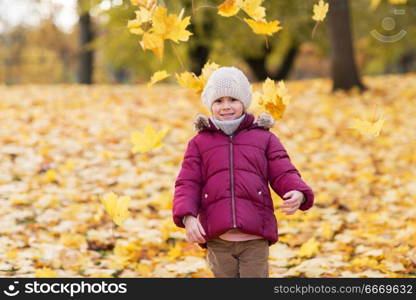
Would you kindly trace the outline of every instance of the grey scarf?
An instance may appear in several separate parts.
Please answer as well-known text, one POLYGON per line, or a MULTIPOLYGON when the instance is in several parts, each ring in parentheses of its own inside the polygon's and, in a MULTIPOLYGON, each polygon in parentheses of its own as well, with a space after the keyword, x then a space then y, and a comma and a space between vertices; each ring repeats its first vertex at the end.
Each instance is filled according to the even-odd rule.
POLYGON ((225 120, 223 121, 219 120, 212 116, 210 118, 211 120, 217 128, 221 129, 225 134, 230 135, 238 128, 242 120, 244 119, 245 115, 246 114, 241 114, 243 115, 238 118, 233 120, 225 120))

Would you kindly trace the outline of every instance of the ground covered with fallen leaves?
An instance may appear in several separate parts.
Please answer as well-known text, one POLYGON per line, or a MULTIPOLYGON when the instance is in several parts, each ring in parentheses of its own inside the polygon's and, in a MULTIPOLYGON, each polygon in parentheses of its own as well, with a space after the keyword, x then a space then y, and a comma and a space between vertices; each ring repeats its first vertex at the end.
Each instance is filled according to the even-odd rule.
MULTIPOLYGON (((73 85, 0 87, 0 277, 213 277, 205 261, 206 250, 185 241, 185 230, 174 227, 171 214, 174 184, 188 140, 194 135, 193 120, 198 111, 207 114, 196 95, 182 87, 160 84, 149 88, 145 86, 83 86, 73 85), (149 124, 158 130, 170 128, 160 148, 143 153, 133 153, 130 137, 133 131, 141 131, 149 124), (131 196, 130 215, 122 225, 116 227, 98 197, 109 192, 122 196, 131 196)), ((369 89, 361 94, 356 91, 330 93, 331 82, 324 79, 285 82, 288 90, 293 97, 284 114, 272 130, 280 139, 303 178, 315 192, 315 207, 288 217, 279 210, 282 199, 273 193, 279 227, 279 242, 270 247, 270 277, 416 277, 416 150, 416 74, 363 78, 369 89), (385 122, 377 137, 364 136, 349 127, 353 118, 371 119, 383 115, 385 122)), ((249 110, 257 116, 264 111, 254 102, 249 110)))

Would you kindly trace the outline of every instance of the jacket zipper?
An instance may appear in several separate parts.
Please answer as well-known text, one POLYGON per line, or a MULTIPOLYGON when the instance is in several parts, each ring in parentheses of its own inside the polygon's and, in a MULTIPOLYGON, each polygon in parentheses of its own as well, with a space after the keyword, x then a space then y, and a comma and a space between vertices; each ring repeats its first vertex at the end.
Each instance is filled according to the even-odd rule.
POLYGON ((231 187, 231 193, 232 209, 233 227, 234 228, 238 227, 236 225, 235 211, 234 192, 234 187, 233 168, 233 146, 232 139, 233 135, 231 135, 229 136, 230 140, 230 169, 231 187))

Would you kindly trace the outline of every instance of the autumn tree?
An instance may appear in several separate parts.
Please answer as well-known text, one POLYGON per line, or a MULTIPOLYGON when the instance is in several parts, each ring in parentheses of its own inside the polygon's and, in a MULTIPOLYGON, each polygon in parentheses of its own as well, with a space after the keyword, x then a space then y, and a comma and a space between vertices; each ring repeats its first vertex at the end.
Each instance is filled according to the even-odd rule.
POLYGON ((90 10, 101 1, 95 0, 78 0, 79 28, 79 43, 80 49, 79 58, 78 83, 91 84, 93 81, 94 51, 91 46, 91 43, 94 39, 94 33, 91 15, 90 14, 90 10))
POLYGON ((329 0, 328 2, 330 6, 328 17, 329 21, 329 34, 332 52, 331 53, 331 74, 333 82, 333 90, 341 89, 346 90, 356 86, 361 90, 366 89, 359 76, 354 56, 354 49, 352 39, 350 20, 350 13, 348 4, 348 0, 329 0))

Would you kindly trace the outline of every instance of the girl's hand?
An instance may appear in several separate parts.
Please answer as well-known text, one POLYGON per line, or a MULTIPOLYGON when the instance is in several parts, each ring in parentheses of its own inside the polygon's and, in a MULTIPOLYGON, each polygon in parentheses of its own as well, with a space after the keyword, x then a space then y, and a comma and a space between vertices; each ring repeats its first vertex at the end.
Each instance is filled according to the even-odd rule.
POLYGON ((302 192, 295 190, 293 190, 288 192, 282 197, 285 199, 283 204, 279 207, 287 208, 287 209, 282 211, 287 215, 293 215, 303 202, 304 198, 304 194, 302 192))
POLYGON ((201 243, 205 243, 205 239, 204 239, 203 235, 206 235, 204 230, 201 224, 198 219, 191 215, 187 215, 185 219, 186 237, 187 241, 191 243, 196 242, 201 243))

